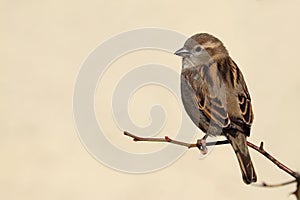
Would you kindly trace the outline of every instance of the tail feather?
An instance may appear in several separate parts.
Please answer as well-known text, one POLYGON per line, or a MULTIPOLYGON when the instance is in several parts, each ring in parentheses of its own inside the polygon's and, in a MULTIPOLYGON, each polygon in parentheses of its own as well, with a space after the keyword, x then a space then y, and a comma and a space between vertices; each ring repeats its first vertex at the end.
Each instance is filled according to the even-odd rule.
POLYGON ((246 137, 247 136, 242 133, 238 133, 237 132, 236 137, 234 137, 228 134, 226 135, 228 140, 229 140, 236 154, 240 167, 242 173, 243 179, 246 184, 249 184, 253 182, 256 182, 257 180, 256 174, 251 160, 247 144, 246 137))

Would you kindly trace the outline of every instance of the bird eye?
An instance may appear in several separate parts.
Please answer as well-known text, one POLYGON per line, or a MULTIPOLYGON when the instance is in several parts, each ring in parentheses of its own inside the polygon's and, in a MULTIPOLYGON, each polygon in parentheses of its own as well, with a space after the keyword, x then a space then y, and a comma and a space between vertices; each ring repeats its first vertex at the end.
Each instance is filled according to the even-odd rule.
POLYGON ((195 51, 198 52, 199 52, 203 49, 199 46, 197 47, 196 47, 195 51))

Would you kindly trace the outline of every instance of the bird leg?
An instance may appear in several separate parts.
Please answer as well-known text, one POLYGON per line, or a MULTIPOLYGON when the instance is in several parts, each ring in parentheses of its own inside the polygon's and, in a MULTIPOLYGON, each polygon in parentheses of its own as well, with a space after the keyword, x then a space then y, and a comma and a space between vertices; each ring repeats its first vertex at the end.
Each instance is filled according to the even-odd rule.
POLYGON ((207 133, 202 139, 198 139, 196 145, 202 154, 203 155, 207 154, 208 150, 207 152, 206 141, 206 140, 208 136, 207 133))

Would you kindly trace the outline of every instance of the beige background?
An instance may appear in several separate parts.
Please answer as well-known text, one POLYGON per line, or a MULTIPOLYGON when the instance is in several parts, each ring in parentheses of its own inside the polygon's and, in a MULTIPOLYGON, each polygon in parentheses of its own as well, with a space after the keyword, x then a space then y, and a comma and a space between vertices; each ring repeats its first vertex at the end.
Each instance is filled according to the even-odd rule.
MULTIPOLYGON (((254 104, 255 120, 250 140, 256 143, 263 141, 270 152, 293 169, 300 171, 299 153, 299 116, 300 108, 297 104, 300 100, 299 58, 300 34, 299 22, 300 14, 298 1, 263 0, 235 1, 165 1, 58 1, 1 1, 0 12, 1 32, 0 89, 1 93, 0 104, 1 113, 0 118, 0 199, 113 199, 255 199, 295 199, 288 194, 295 189, 294 185, 273 189, 260 188, 243 185, 235 157, 229 146, 217 147, 206 159, 199 159, 198 150, 190 150, 174 164, 158 172, 141 175, 134 175, 117 172, 100 164, 85 150, 77 136, 72 111, 72 98, 73 86, 81 64, 88 54, 99 44, 115 34, 136 28, 153 26, 171 29, 189 35, 199 32, 210 32, 222 40, 245 75, 254 104)), ((149 51, 150 59, 147 52, 137 52, 114 63, 101 84, 108 92, 104 94, 96 93, 96 102, 100 102, 102 94, 104 103, 96 103, 96 110, 99 118, 109 114, 100 110, 108 105, 111 92, 109 84, 117 81, 117 77, 130 68, 130 64, 138 64, 154 60, 168 63, 180 72, 180 59, 172 55, 149 51)), ((275 183, 292 179, 256 152, 251 151, 259 180, 275 183)), ((107 137, 122 148, 135 152, 147 152, 160 148, 161 144, 135 144, 122 136, 109 115, 106 120, 106 130, 111 130, 107 137)), ((147 111, 155 99, 150 99, 140 93, 132 101, 130 108, 133 119, 137 124, 146 125, 149 116, 147 111), (136 112, 137 108, 145 109, 146 115, 136 112), (143 106, 142 99, 148 99, 146 110, 143 106)), ((173 96, 159 88, 143 88, 153 94, 159 91, 163 103, 167 103, 166 108, 180 114, 173 96)), ((176 114, 172 114, 172 118, 168 119, 164 134, 175 132, 178 118, 176 114)))

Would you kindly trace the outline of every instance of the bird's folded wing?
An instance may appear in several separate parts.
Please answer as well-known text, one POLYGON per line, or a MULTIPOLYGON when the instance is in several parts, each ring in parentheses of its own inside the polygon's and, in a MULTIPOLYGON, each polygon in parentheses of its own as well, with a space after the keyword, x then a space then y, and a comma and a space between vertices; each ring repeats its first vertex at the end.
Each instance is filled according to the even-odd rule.
POLYGON ((235 66, 238 74, 239 74, 237 79, 236 82, 237 88, 239 88, 238 91, 238 101, 240 109, 241 114, 242 116, 242 120, 245 126, 251 127, 254 117, 254 116, 251 103, 251 99, 245 80, 236 63, 234 63, 235 66))
MULTIPOLYGON (((193 103, 198 110, 200 110, 204 115, 209 123, 214 124, 220 127, 221 128, 225 128, 229 126, 230 122, 229 116, 226 109, 226 103, 223 103, 220 97, 216 95, 212 95, 212 94, 205 84, 202 84, 201 80, 193 78, 193 74, 199 72, 194 72, 190 70, 191 71, 185 71, 182 75, 182 83, 186 83, 186 87, 190 88, 190 91, 193 91, 191 95, 193 100, 193 103)), ((223 100, 224 102, 224 97, 223 100)))
POLYGON ((237 122, 235 121, 236 119, 232 119, 231 121, 239 126, 239 128, 242 128, 245 135, 250 136, 250 130, 254 117, 254 116, 251 103, 251 98, 245 81, 244 78, 237 65, 234 63, 238 76, 237 74, 236 84, 235 82, 237 93, 237 97, 240 110, 241 119, 237 119, 237 122))
POLYGON ((197 100, 199 109, 203 112, 203 113, 210 121, 210 123, 213 123, 217 125, 222 128, 225 128, 229 126, 230 122, 229 116, 227 111, 226 109, 226 105, 217 97, 211 97, 208 92, 207 92, 200 94, 202 92, 198 92, 199 95, 196 95, 197 100))
POLYGON ((238 100, 240 108, 244 123, 248 124, 247 125, 251 126, 253 119, 253 113, 250 98, 249 100, 246 96, 242 95, 240 95, 238 96, 239 102, 238 100))

